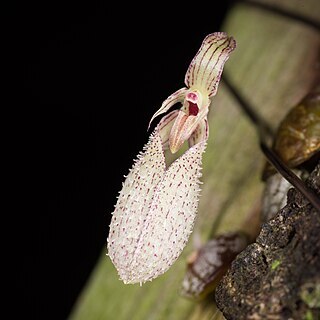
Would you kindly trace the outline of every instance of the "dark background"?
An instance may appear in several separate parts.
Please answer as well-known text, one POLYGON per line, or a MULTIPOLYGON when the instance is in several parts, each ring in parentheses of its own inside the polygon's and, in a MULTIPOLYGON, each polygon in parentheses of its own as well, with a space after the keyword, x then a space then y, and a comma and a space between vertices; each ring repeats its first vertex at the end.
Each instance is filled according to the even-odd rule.
POLYGON ((187 4, 174 10, 171 6, 152 2, 145 5, 91 1, 84 2, 44 1, 40 3, 25 3, 12 9, 12 27, 16 32, 15 37, 7 37, 16 47, 13 65, 18 69, 10 79, 14 81, 14 89, 11 96, 14 125, 12 132, 16 132, 19 137, 15 146, 21 174, 17 178, 17 185, 26 200, 26 209, 15 214, 15 234, 19 234, 14 253, 18 252, 18 269, 14 277, 16 281, 15 296, 18 300, 17 309, 11 312, 22 311, 25 319, 66 319, 76 299, 105 245, 109 223, 118 192, 132 162, 148 139, 147 125, 151 117, 167 96, 184 85, 184 76, 190 62, 199 48, 204 37, 211 32, 220 31, 220 25, 232 1, 219 1, 219 8, 198 3, 187 4))

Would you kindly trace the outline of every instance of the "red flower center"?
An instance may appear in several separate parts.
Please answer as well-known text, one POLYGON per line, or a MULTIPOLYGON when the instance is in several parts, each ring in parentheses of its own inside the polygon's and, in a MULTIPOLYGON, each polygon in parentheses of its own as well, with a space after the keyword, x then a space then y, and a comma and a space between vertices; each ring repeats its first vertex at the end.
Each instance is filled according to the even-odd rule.
POLYGON ((189 115, 196 116, 198 114, 199 110, 198 106, 196 106, 198 105, 194 103, 189 101, 189 115))

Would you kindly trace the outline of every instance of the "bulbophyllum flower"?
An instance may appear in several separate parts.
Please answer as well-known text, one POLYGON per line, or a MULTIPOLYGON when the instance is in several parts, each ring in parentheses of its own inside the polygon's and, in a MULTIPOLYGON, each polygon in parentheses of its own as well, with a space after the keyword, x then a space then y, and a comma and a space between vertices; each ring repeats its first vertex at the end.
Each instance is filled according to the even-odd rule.
POLYGON ((208 133, 208 127, 207 116, 212 97, 216 94, 221 75, 225 63, 236 46, 235 40, 223 32, 216 32, 205 37, 199 50, 189 66, 185 78, 186 87, 175 92, 164 101, 161 107, 153 116, 150 123, 159 115, 166 113, 155 128, 143 150, 139 155, 123 184, 113 214, 109 230, 108 243, 108 255, 116 268, 121 280, 125 283, 142 283, 152 280, 167 271, 180 255, 186 244, 193 229, 197 211, 200 188, 201 166, 202 155, 205 150, 208 133), (177 152, 186 140, 190 146, 185 152, 167 167, 164 151, 168 149, 173 153, 177 152), (182 103, 181 108, 167 113, 171 107, 178 103, 182 103))
POLYGON ((210 34, 204 39, 198 52, 190 64, 185 76, 185 83, 187 87, 181 88, 171 95, 165 100, 160 108, 153 116, 150 123, 158 116, 168 111, 175 103, 182 103, 182 106, 176 116, 172 118, 168 126, 170 127, 169 146, 172 153, 175 153, 188 138, 193 134, 189 144, 194 145, 193 137, 203 137, 207 131, 207 116, 212 97, 216 94, 225 62, 226 62, 230 54, 236 48, 236 43, 234 39, 223 32, 218 32, 210 34))

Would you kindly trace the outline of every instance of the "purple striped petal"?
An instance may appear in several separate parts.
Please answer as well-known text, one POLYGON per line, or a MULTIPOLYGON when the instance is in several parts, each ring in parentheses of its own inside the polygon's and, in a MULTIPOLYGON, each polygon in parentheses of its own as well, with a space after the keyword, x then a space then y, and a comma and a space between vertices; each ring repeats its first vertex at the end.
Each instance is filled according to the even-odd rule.
POLYGON ((180 102, 181 104, 184 100, 185 96, 188 89, 186 88, 181 88, 169 96, 162 104, 160 108, 152 117, 149 123, 149 127, 153 120, 159 115, 166 112, 175 104, 180 102))
MULTIPOLYGON (((198 108, 196 114, 192 114, 190 111, 190 102, 186 101, 187 104, 189 104, 188 109, 188 114, 184 111, 179 111, 179 112, 173 125, 170 133, 169 142, 169 146, 172 153, 177 152, 185 141, 189 139, 194 132, 198 127, 200 123, 203 123, 203 120, 207 118, 208 106, 201 106, 201 104, 199 109, 196 104, 191 106, 198 108)), ((202 136, 206 140, 207 136, 206 137, 202 136)))
POLYGON ((179 110, 174 110, 162 118, 157 126, 159 131, 159 134, 161 138, 163 151, 168 150, 169 148, 169 140, 171 131, 174 123, 176 119, 179 112, 179 110))
POLYGON ((207 117, 201 120, 201 121, 190 137, 188 141, 190 147, 202 141, 206 141, 208 139, 209 133, 209 129, 207 117))
POLYGON ((236 48, 236 42, 232 37, 228 37, 226 33, 222 32, 215 32, 205 37, 200 48, 190 65, 185 76, 185 84, 190 88, 195 87, 206 91, 210 97, 214 96, 217 92, 218 86, 225 62, 228 60, 230 53, 236 48))

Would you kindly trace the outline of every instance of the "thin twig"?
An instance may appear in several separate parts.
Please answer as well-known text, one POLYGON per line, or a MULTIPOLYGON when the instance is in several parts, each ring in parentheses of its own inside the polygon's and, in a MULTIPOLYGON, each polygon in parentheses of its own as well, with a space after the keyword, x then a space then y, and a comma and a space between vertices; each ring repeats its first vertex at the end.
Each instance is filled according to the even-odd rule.
POLYGON ((265 135, 266 135, 272 139, 273 139, 274 133, 274 132, 271 126, 259 115, 257 113, 251 105, 246 101, 232 84, 229 80, 226 74, 223 74, 222 78, 222 82, 226 84, 229 90, 239 103, 241 107, 244 112, 255 126, 265 135))
POLYGON ((275 168, 286 180, 306 197, 314 207, 316 209, 320 212, 320 198, 314 193, 312 189, 308 188, 305 184, 281 159, 267 144, 267 138, 270 138, 272 131, 269 125, 265 123, 262 119, 256 112, 252 106, 246 100, 235 88, 227 78, 226 73, 223 76, 223 81, 234 96, 238 102, 239 105, 243 111, 249 118, 254 126, 258 134, 260 143, 260 147, 264 154, 268 160, 275 168))
POLYGON ((309 188, 303 182, 294 172, 289 169, 281 159, 272 149, 268 147, 264 141, 260 139, 260 146, 263 152, 267 158, 271 163, 284 178, 289 182, 306 197, 315 208, 320 212, 320 200, 318 196, 309 188))

